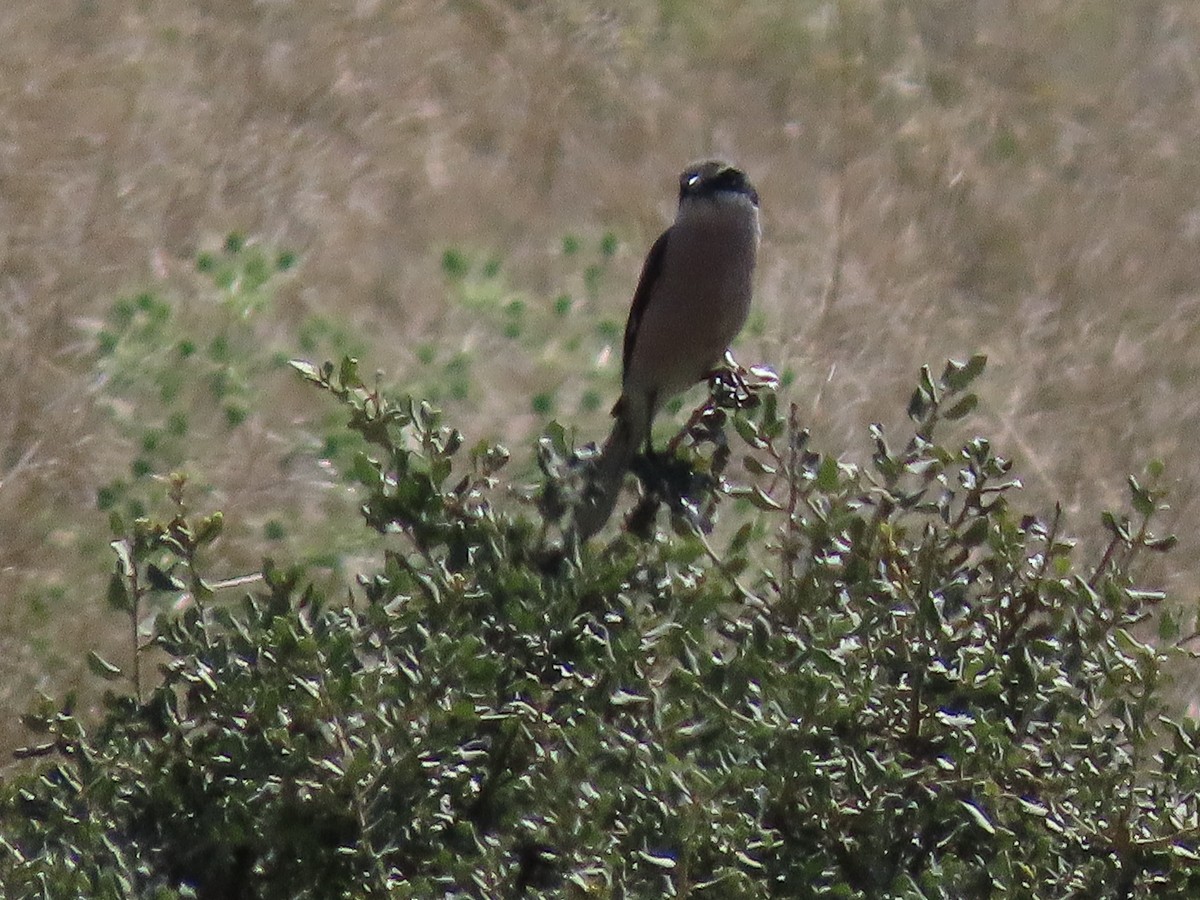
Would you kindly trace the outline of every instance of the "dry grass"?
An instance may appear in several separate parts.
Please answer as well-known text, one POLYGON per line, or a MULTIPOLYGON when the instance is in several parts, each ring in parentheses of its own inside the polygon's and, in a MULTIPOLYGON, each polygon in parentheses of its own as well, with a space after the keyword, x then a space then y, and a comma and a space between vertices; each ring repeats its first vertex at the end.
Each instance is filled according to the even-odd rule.
MULTIPOLYGON (((299 322, 318 314, 363 337, 367 365, 418 387, 438 381, 428 370, 456 359, 469 368, 471 392, 455 403, 460 424, 524 448, 543 420, 529 400, 542 392, 583 436, 600 436, 605 402, 585 415, 584 395, 611 394, 618 363, 573 351, 554 330, 621 321, 643 251, 671 211, 674 173, 686 160, 716 152, 747 166, 763 194, 766 234, 756 316, 738 355, 785 369, 820 448, 858 453, 867 421, 897 424, 917 367, 982 350, 992 357, 981 416, 971 422, 1018 458, 1038 506, 1063 497, 1084 532, 1123 497, 1124 474, 1159 456, 1175 479, 1174 517, 1185 542, 1166 574, 1183 593, 1195 590, 1197 455, 1200 275, 1200 6, 1181 0, 813 0, 704 5, 665 3, 606 15, 577 0, 545 5, 483 0, 440 4, 100 3, 84 1, 0 7, 0 441, 0 747, 17 741, 11 720, 35 686, 59 693, 77 681, 81 647, 120 648, 121 629, 99 602, 106 523, 93 506, 96 488, 127 471, 134 449, 112 420, 95 367, 94 327, 121 293, 149 288, 184 307, 206 296, 192 260, 231 229, 300 254, 300 270, 282 283, 260 337, 285 349, 299 322), (456 303, 439 264, 447 246, 503 260, 502 290, 534 309, 520 341, 505 340, 493 323, 456 303), (611 228, 621 243, 594 291, 559 249, 569 233, 591 248, 611 228), (564 291, 578 300, 565 324, 543 311, 564 291)), ((316 497, 314 466, 286 458, 296 420, 317 418, 315 397, 282 380, 241 428, 196 435, 189 454, 233 524, 218 575, 254 567, 264 508, 296 509, 317 519, 338 501, 316 497)))

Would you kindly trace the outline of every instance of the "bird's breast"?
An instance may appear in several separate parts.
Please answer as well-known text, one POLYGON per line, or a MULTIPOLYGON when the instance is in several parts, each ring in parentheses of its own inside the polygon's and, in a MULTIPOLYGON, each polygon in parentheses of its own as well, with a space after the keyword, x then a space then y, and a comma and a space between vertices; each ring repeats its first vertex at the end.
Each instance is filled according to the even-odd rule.
POLYGON ((658 279, 640 322, 625 387, 653 391, 660 401, 687 388, 716 366, 744 324, 749 311, 759 235, 757 211, 749 205, 733 207, 710 202, 680 215, 673 225, 658 279))

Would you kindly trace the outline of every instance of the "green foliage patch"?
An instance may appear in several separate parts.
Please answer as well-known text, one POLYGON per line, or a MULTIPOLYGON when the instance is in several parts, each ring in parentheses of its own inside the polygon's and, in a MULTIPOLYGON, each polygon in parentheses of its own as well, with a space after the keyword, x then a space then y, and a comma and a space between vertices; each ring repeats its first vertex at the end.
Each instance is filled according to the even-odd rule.
POLYGON ((269 377, 286 366, 287 357, 268 352, 261 317, 269 307, 281 275, 296 266, 295 253, 283 251, 273 254, 235 233, 227 236, 220 252, 201 252, 195 265, 211 292, 184 299, 149 290, 115 300, 95 336, 101 401, 121 435, 138 448, 127 478, 117 477, 97 490, 100 509, 133 518, 144 514, 150 493, 146 486, 152 476, 190 465, 189 452, 197 433, 228 433, 244 423, 251 409, 263 406, 269 377))

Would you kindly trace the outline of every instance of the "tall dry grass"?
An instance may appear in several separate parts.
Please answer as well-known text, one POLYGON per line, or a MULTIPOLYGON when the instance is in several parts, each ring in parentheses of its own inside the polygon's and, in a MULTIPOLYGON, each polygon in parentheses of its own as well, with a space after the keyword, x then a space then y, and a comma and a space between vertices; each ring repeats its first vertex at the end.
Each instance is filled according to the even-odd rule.
MULTIPOLYGON (((1019 462, 1037 506, 1063 497, 1083 535, 1096 535, 1099 510, 1122 502, 1124 475, 1161 456, 1175 480, 1174 520, 1185 541, 1163 574, 1184 594, 1195 589, 1197 455, 1200 275, 1200 6, 1180 0, 768 0, 746 4, 643 4, 612 12, 581 1, 303 4, 77 2, 0 7, 0 453, 0 745, 16 741, 12 718, 35 687, 60 692, 78 681, 80 648, 120 646, 120 628, 102 608, 105 518, 92 507, 97 487, 128 468, 133 449, 114 425, 95 366, 95 326, 119 294, 150 288, 183 307, 206 296, 192 261, 230 230, 300 253, 299 271, 281 285, 264 331, 283 343, 305 317, 320 315, 363 337, 367 360, 399 383, 422 384, 430 356, 469 363, 470 391, 453 403, 460 425, 525 447, 544 419, 529 398, 615 386, 616 358, 590 357, 577 385, 562 369, 582 365, 548 333, 513 344, 455 304, 440 261, 446 247, 503 260, 505 287, 534 307, 575 291, 574 322, 621 321, 644 249, 671 213, 674 174, 686 160, 716 152, 739 160, 760 184, 766 232, 755 315, 738 355, 779 367, 823 450, 855 452, 868 421, 898 424, 917 367, 984 350, 992 360, 972 429, 993 434, 1019 462), (565 234, 593 242, 612 229, 620 243, 597 291, 581 291, 577 266, 559 252, 565 234)), ((319 519, 327 507, 311 498, 316 467, 284 458, 288 432, 313 414, 314 398, 283 383, 236 433, 197 434, 189 451, 230 523, 255 522, 272 505, 319 519)), ((235 524, 224 546, 231 575, 254 564, 262 534, 235 524)), ((601 435, 605 403, 553 407, 585 437, 601 435)))

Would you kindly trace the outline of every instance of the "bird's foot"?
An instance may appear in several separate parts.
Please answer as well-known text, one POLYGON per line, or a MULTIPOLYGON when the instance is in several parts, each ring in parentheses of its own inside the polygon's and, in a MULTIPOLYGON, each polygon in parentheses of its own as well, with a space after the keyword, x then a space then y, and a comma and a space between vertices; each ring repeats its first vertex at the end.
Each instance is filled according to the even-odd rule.
POLYGON ((764 390, 775 390, 779 383, 779 375, 768 366, 754 366, 747 368, 736 362, 731 352, 727 351, 721 365, 715 368, 706 375, 711 396, 717 407, 741 409, 757 406, 759 402, 758 394, 764 390))

